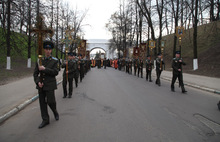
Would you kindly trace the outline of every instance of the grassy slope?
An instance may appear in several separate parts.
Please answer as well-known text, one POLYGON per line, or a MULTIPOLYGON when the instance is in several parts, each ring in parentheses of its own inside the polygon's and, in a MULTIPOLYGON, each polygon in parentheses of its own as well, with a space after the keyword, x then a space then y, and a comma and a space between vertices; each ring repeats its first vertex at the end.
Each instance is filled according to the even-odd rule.
MULTIPOLYGON (((21 60, 26 61, 28 56, 27 45, 27 37, 26 35, 13 32, 11 32, 11 53, 12 69, 14 64, 15 65, 17 60, 21 60)), ((6 66, 7 49, 5 37, 5 33, 4 33, 2 28, 0 28, 0 44, 1 48, 0 53, 0 68, 5 68, 6 66)), ((33 42, 32 44, 31 55, 32 61, 36 61, 35 48, 33 42)))
MULTIPOLYGON (((218 62, 220 59, 220 21, 219 21, 203 25, 198 27, 198 49, 197 47, 198 54, 199 70, 193 71, 193 30, 194 29, 186 30, 185 35, 182 40, 182 56, 185 61, 188 65, 184 67, 184 72, 195 74, 204 75, 214 77, 220 77, 220 63, 218 62)), ((167 64, 166 65, 167 70, 170 70, 171 66, 172 55, 173 51, 173 47, 174 35, 170 35, 163 37, 167 42, 164 57, 167 64)), ((177 51, 179 49, 178 45, 177 47, 177 51)))

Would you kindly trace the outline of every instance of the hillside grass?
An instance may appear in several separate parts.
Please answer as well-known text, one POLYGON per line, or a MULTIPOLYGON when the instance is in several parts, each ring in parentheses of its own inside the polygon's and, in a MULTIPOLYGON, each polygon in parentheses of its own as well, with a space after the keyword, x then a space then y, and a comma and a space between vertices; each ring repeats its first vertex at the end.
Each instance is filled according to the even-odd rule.
MULTIPOLYGON (((11 50, 10 52, 12 64, 12 67, 15 62, 16 64, 16 60, 19 59, 24 59, 24 60, 28 58, 28 37, 27 35, 14 32, 11 32, 11 42, 10 44, 11 50)), ((6 31, 4 31, 1 27, 0 29, 0 44, 1 48, 0 53, 0 67, 5 67, 6 65, 7 53, 6 36, 6 31)), ((31 47, 31 58, 34 63, 37 60, 36 55, 36 46, 34 41, 32 38, 31 47)))
MULTIPOLYGON (((187 66, 184 67, 185 71, 185 72, 189 73, 202 75, 214 77, 220 77, 220 62, 218 62, 220 59, 220 21, 216 21, 211 23, 198 26, 197 45, 197 49, 198 61, 199 69, 195 71, 193 71, 193 60, 194 56, 193 49, 193 29, 191 29, 185 30, 185 34, 183 38, 182 39, 181 52, 182 50, 182 57, 185 62, 187 62, 187 66)), ((171 63, 173 56, 174 34, 169 35, 165 36, 161 39, 166 40, 166 45, 164 53, 164 58, 167 64, 166 65, 167 70, 171 70, 171 63)), ((178 40, 177 43, 176 50, 179 50, 178 40)))
MULTIPOLYGON (((198 56, 202 53, 209 49, 211 47, 218 45, 220 42, 220 21, 216 21, 218 22, 215 22, 199 26, 198 29, 197 42, 197 46, 198 56)), ((193 29, 188 29, 190 30, 186 30, 185 33, 184 37, 182 39, 182 57, 193 58, 193 29)), ((174 34, 166 36, 165 36, 161 39, 166 40, 166 51, 165 55, 170 56, 172 56, 173 52, 174 34)), ((177 50, 179 50, 179 46, 177 41, 177 50)))
MULTIPOLYGON (((6 70, 7 50, 6 39, 6 35, 5 31, 1 28, 0 29, 0 49, 1 47, 0 54, 0 85, 3 85, 15 80, 22 78, 26 76, 30 76, 34 73, 33 72, 37 58, 37 47, 34 39, 32 37, 31 50, 31 62, 32 60, 31 68, 27 68, 28 50, 28 37, 27 35, 14 32, 11 32, 11 41, 10 45, 11 49, 10 55, 11 59, 11 70, 6 70)), ((59 58, 61 54, 58 51, 59 55, 58 54, 59 58)), ((53 50, 53 55, 55 55, 55 53, 53 50)))

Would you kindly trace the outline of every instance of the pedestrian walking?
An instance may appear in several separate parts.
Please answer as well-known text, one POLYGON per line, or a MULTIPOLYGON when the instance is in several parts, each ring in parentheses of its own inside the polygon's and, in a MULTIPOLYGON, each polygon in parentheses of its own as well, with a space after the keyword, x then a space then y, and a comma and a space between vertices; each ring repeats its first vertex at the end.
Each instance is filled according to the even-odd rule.
POLYGON ((47 105, 50 107, 53 112, 54 116, 56 120, 59 120, 59 115, 57 111, 56 105, 55 94, 55 89, 57 89, 56 76, 58 75, 59 69, 58 59, 51 56, 52 50, 54 47, 54 46, 53 42, 49 41, 45 41, 43 44, 43 45, 45 56, 42 60, 42 66, 41 66, 37 63, 33 74, 34 78, 34 82, 36 83, 36 87, 38 90, 39 96, 39 100, 41 115, 43 121, 42 122, 39 126, 38 128, 42 128, 49 124, 50 121, 48 111, 47 105))

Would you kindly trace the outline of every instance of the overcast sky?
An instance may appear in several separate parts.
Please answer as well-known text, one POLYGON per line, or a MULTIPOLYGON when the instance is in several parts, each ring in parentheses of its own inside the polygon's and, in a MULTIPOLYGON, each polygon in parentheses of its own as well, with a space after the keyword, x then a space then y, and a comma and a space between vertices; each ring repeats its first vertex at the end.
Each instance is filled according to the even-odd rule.
POLYGON ((111 37, 110 33, 106 30, 105 25, 108 21, 108 20, 113 13, 118 10, 120 0, 63 0, 70 4, 70 8, 76 9, 76 5, 78 10, 82 10, 89 9, 86 18, 83 23, 83 25, 89 24, 91 26, 87 26, 83 27, 83 28, 85 32, 84 38, 87 39, 110 39, 111 37))

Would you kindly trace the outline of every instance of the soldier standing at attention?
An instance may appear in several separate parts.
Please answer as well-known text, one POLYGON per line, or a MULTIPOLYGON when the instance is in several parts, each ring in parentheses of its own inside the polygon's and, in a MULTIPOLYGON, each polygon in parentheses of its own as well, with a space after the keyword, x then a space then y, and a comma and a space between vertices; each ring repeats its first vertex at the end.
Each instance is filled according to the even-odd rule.
POLYGON ((184 87, 183 78, 182 69, 182 65, 186 65, 183 61, 181 57, 180 59, 180 51, 176 51, 175 58, 173 58, 172 66, 173 70, 173 74, 171 86, 171 91, 175 92, 174 87, 175 82, 178 77, 179 83, 180 88, 181 86, 182 92, 182 93, 186 93, 187 92, 184 87))
POLYGON ((138 65, 138 76, 139 78, 139 73, 141 73, 141 78, 143 78, 143 61, 140 57, 138 65))
POLYGON ((164 63, 162 59, 161 60, 161 55, 162 54, 158 53, 158 58, 156 58, 156 77, 157 75, 156 84, 159 86, 161 86, 160 77, 163 70, 163 67, 164 63))
POLYGON ((136 74, 138 66, 138 59, 135 58, 133 62, 134 66, 134 74, 136 77, 136 74))
POLYGON ((73 86, 73 81, 74 75, 76 71, 76 66, 75 62, 72 61, 72 57, 74 56, 72 52, 69 52, 68 55, 68 59, 62 66, 62 68, 65 68, 63 74, 63 91, 64 95, 63 98, 66 98, 67 96, 67 81, 69 85, 69 98, 73 97, 72 96, 73 86), (68 66, 68 71, 66 67, 68 66))
POLYGON ((49 106, 53 112, 54 116, 56 120, 59 120, 59 115, 57 111, 56 104, 55 95, 54 90, 57 89, 56 76, 57 76, 59 71, 58 60, 55 58, 51 56, 52 50, 54 47, 54 46, 53 42, 49 41, 45 41, 43 44, 43 45, 45 56, 42 60, 42 66, 39 66, 37 62, 36 65, 33 76, 34 76, 34 80, 36 84, 36 88, 38 89, 39 95, 39 101, 41 113, 41 116, 43 120, 41 124, 39 125, 39 129, 44 127, 49 124, 50 119, 49 118, 48 110, 47 105, 49 105, 49 106), (41 74, 40 76, 38 75, 41 74), (42 83, 41 81, 42 79, 42 83))
POLYGON ((147 79, 147 82, 149 77, 149 82, 152 82, 151 77, 152 68, 153 64, 152 63, 151 58, 148 54, 146 61, 146 81, 147 79))
POLYGON ((104 69, 106 69, 107 63, 107 61, 105 57, 103 61, 104 69))
POLYGON ((132 59, 129 59, 129 64, 128 62, 129 65, 128 70, 129 72, 127 73, 132 74, 132 59))
POLYGON ((126 73, 129 73, 129 60, 130 59, 126 58, 125 63, 126 69, 126 73))
POLYGON ((84 77, 84 63, 82 59, 82 55, 80 53, 78 63, 79 64, 79 68, 77 69, 79 69, 80 77, 80 82, 82 82, 82 80, 84 77))
POLYGON ((78 59, 76 59, 76 54, 74 51, 72 59, 74 63, 75 61, 76 66, 76 70, 74 74, 75 85, 77 89, 78 86, 78 82, 79 74, 80 65, 78 63, 78 59))

